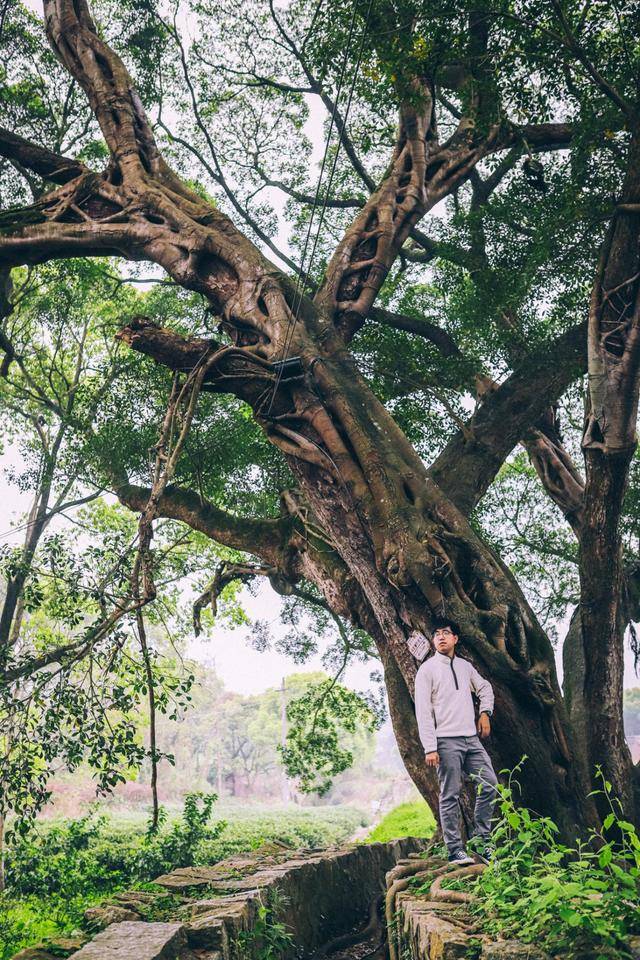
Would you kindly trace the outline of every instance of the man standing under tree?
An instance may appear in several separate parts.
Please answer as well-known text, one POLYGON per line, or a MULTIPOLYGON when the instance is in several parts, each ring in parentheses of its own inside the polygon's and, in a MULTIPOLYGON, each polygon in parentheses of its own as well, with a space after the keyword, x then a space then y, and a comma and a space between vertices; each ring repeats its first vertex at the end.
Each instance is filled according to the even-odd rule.
POLYGON ((474 836, 480 840, 479 856, 488 861, 494 850, 490 843, 490 823, 496 798, 497 779, 490 759, 479 738, 486 738, 490 732, 490 722, 494 701, 492 685, 480 675, 470 662, 455 655, 459 629, 451 619, 441 619, 436 622, 432 640, 436 652, 419 667, 415 683, 415 708, 420 737, 428 766, 437 766, 440 787, 439 808, 442 833, 451 861, 461 865, 474 862, 466 851, 460 835, 459 802, 463 771, 477 782, 474 836), (476 725, 472 692, 480 698, 479 717, 476 725))

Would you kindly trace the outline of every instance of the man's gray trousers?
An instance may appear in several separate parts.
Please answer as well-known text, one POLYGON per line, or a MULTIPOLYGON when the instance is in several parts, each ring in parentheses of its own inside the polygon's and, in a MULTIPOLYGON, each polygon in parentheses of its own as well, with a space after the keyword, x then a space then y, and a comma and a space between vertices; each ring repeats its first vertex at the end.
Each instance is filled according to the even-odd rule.
POLYGON ((489 838, 494 805, 497 798, 496 787, 497 779, 490 759, 477 734, 472 736, 442 737, 437 739, 437 748, 440 760, 437 770, 440 787, 439 810, 443 838, 450 855, 461 849, 459 797, 461 789, 463 773, 471 777, 476 786, 475 821, 475 835, 485 838, 489 838))

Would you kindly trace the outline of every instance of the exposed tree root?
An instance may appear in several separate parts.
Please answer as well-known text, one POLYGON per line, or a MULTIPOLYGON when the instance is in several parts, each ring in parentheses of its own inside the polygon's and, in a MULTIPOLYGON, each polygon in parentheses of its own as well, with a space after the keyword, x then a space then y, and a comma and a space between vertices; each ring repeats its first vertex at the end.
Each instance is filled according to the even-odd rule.
POLYGON ((446 876, 447 879, 468 876, 476 876, 481 874, 486 867, 486 864, 474 864, 457 869, 444 872, 435 878, 431 886, 429 895, 431 900, 455 903, 468 903, 473 902, 476 898, 474 894, 461 891, 443 889, 441 885, 446 876))
MULTIPOLYGON (((365 927, 357 931, 338 936, 329 941, 312 954, 311 960, 321 960, 329 954, 334 953, 340 949, 344 949, 372 938, 377 933, 382 933, 383 929, 379 913, 384 898, 381 894, 371 904, 369 920, 365 927)), ((364 956, 372 956, 378 952, 384 944, 380 942, 371 953, 364 956)))
MULTIPOLYGON (((444 890, 441 885, 444 878, 464 876, 475 876, 481 874, 485 868, 486 864, 475 864, 460 868, 454 868, 450 863, 445 863, 438 867, 430 867, 430 864, 442 862, 437 858, 431 857, 421 862, 400 861, 387 875, 388 886, 385 901, 385 917, 388 935, 388 950, 389 960, 398 960, 397 930, 394 938, 393 933, 393 925, 397 915, 396 900, 398 894, 409 887, 411 880, 424 877, 432 880, 428 898, 444 908, 445 904, 456 903, 462 904, 471 902, 475 899, 474 895, 460 891, 444 890)), ((474 925, 470 924, 458 917, 447 914, 447 920, 468 933, 473 933, 476 929, 474 925)))

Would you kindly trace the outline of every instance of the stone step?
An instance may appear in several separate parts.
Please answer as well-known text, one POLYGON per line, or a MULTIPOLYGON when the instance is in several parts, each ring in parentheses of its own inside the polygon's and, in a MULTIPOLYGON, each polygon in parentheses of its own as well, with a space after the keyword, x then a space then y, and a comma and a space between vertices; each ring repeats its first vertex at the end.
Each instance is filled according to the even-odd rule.
POLYGON ((193 956, 188 947, 186 929, 184 923, 127 921, 112 924, 96 936, 80 950, 72 955, 73 960, 192 960, 193 956))
POLYGON ((189 945, 194 948, 219 949, 225 957, 232 953, 231 944, 241 931, 249 930, 255 921, 257 909, 258 890, 252 896, 232 897, 222 897, 217 900, 203 901, 194 904, 191 913, 191 918, 186 924, 186 932, 189 945))

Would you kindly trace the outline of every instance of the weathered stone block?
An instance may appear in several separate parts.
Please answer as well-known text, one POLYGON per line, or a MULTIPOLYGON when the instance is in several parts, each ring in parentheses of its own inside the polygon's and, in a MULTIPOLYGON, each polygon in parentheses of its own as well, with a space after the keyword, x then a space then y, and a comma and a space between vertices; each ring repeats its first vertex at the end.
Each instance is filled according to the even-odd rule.
POLYGON ((133 904, 137 903, 142 904, 152 904, 161 894, 155 892, 134 890, 132 891, 124 891, 113 895, 113 899, 126 905, 130 903, 133 904))
POLYGON ((409 909, 405 914, 403 930, 403 939, 409 942, 412 957, 416 960, 462 960, 469 957, 469 937, 458 927, 444 917, 428 911, 413 911, 409 909))
POLYGON ((180 923, 149 923, 128 921, 110 925, 79 951, 71 956, 76 960, 186 960, 188 953, 185 926, 180 923))
POLYGON ((241 931, 250 929, 255 919, 256 911, 257 897, 224 898, 218 903, 212 902, 208 912, 198 914, 185 925, 189 945, 195 948, 209 948, 220 949, 225 957, 231 955, 231 944, 241 931))
POLYGON ((252 891, 228 894, 224 896, 218 896, 214 898, 189 902, 180 908, 180 914, 190 919, 194 919, 201 915, 214 913, 222 911, 228 906, 237 903, 244 903, 258 893, 258 889, 256 888, 252 891))
POLYGON ((141 919, 138 913, 119 905, 109 905, 105 905, 88 908, 84 913, 84 919, 92 930, 102 930, 114 923, 118 923, 126 921, 138 921, 141 919))
POLYGON ((154 882, 165 889, 173 892, 198 887, 212 885, 221 880, 225 873, 215 866, 201 866, 195 867, 179 868, 168 874, 158 877, 154 882))
POLYGON ((61 958, 69 957, 80 949, 86 940, 85 936, 72 936, 74 937, 59 938, 52 940, 48 940, 35 946, 22 950, 14 956, 13 960, 61 960, 61 958))
POLYGON ((538 947, 530 944, 525 944, 519 941, 511 940, 499 940, 491 943, 487 943, 483 945, 480 955, 480 960, 549 960, 549 955, 538 947))

